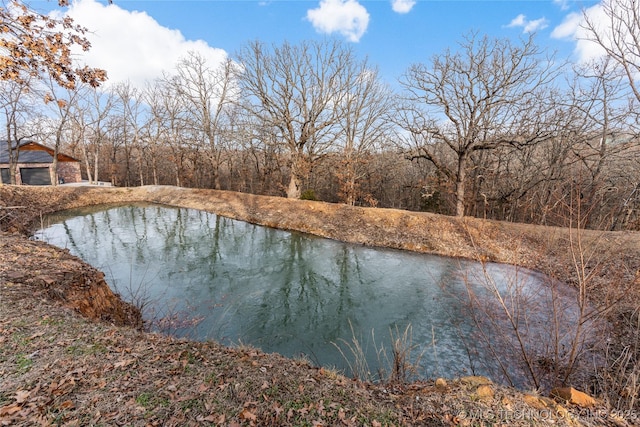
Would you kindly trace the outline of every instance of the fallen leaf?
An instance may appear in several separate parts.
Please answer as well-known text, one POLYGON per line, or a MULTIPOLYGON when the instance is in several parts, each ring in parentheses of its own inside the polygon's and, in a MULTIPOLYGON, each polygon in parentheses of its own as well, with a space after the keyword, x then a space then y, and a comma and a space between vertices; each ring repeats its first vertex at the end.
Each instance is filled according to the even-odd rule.
POLYGON ((0 416, 11 415, 21 410, 21 406, 16 404, 12 404, 2 407, 0 407, 0 416))
POLYGON ((135 359, 129 359, 125 360, 115 363, 114 368, 120 368, 125 367, 135 362, 135 359))
POLYGON ((284 408, 277 402, 273 404, 273 409, 276 413, 276 419, 284 410, 284 408))
POLYGON ((247 409, 245 409, 239 414, 239 418, 251 421, 255 421, 257 420, 257 416, 247 409))
POLYGON ((68 400, 60 404, 60 408, 65 409, 70 409, 75 407, 74 403, 70 400, 68 400))
POLYGON ((16 392, 16 394, 15 399, 18 404, 24 403, 27 399, 29 397, 30 393, 29 391, 20 390, 16 392))
POLYGON ((200 422, 206 421, 207 422, 216 422, 219 418, 214 415, 210 415, 206 417, 199 416, 198 418, 197 416, 197 421, 200 422))

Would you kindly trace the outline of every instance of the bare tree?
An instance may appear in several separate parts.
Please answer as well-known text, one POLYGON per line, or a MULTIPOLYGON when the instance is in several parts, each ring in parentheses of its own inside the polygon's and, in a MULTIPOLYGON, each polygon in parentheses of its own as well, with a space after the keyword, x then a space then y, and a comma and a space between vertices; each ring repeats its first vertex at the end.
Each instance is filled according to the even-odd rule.
POLYGON ((286 43, 279 47, 270 48, 258 42, 252 42, 239 53, 240 68, 239 85, 243 91, 246 111, 260 122, 263 129, 269 128, 273 134, 273 141, 281 141, 289 156, 290 178, 286 193, 288 198, 299 198, 302 192, 302 185, 316 159, 327 151, 336 140, 336 126, 340 119, 335 106, 340 104, 347 91, 345 85, 345 77, 352 74, 344 71, 354 66, 354 53, 337 42, 304 42, 298 45, 286 43))
POLYGON ((197 53, 191 52, 178 63, 176 77, 170 80, 175 86, 176 95, 180 97, 184 106, 187 110, 187 123, 198 143, 204 148, 204 152, 209 161, 213 178, 213 188, 220 189, 219 171, 225 127, 225 120, 228 116, 228 108, 237 95, 237 91, 234 81, 234 63, 229 59, 218 65, 208 64, 206 58, 197 53))
MULTIPOLYGON (((111 165, 111 180, 114 185, 118 182, 117 165, 124 165, 124 172, 122 178, 125 186, 129 186, 132 184, 131 167, 131 163, 134 157, 133 152, 136 148, 140 148, 140 132, 142 116, 144 108, 141 99, 141 91, 127 83, 118 83, 112 90, 115 98, 114 113, 114 133, 111 138, 112 142, 110 157, 111 165), (123 151, 123 157, 118 157, 119 151, 123 151)), ((140 179, 143 181, 142 175, 140 171, 140 179)), ((140 154, 137 158, 141 159, 140 154)))
POLYGON ((398 124, 404 129, 411 148, 409 155, 412 159, 424 158, 434 164, 439 171, 455 184, 456 202, 456 216, 465 215, 465 187, 470 157, 475 151, 492 150, 504 145, 521 146, 530 145, 549 136, 541 121, 547 115, 541 91, 546 89, 555 76, 557 70, 551 58, 543 58, 532 36, 517 45, 506 39, 492 39, 472 33, 464 38, 457 52, 446 51, 433 57, 429 65, 417 64, 410 67, 400 81, 405 90, 404 102, 397 115, 398 124))
POLYGON ((587 39, 592 40, 603 48, 607 55, 620 65, 623 69, 635 98, 640 102, 640 88, 637 81, 640 71, 640 0, 604 0, 602 4, 602 9, 607 20, 603 22, 590 16, 586 11, 583 13, 584 21, 583 27, 587 30, 587 39))
POLYGON ((73 145, 79 145, 82 153, 82 157, 89 182, 94 184, 98 182, 99 178, 99 169, 101 149, 105 142, 106 138, 106 126, 109 115, 111 114, 114 102, 112 94, 106 93, 103 95, 94 88, 92 88, 86 98, 82 98, 82 102, 78 107, 78 113, 73 115, 73 120, 71 133, 74 137, 73 145))
POLYGON ((595 63, 576 66, 563 90, 552 95, 555 105, 545 124, 553 137, 534 146, 522 147, 505 146, 491 152, 481 151, 471 157, 472 165, 471 171, 473 192, 476 196, 473 214, 492 218, 563 226, 568 215, 567 208, 572 189, 580 188, 583 208, 580 227, 594 228, 606 226, 604 217, 610 217, 615 209, 610 205, 616 193, 623 189, 622 182, 616 175, 620 169, 620 161, 627 151, 627 144, 622 143, 629 136, 626 131, 629 115, 627 99, 628 91, 623 78, 615 70, 613 61, 606 59, 595 63))
MULTIPOLYGON (((640 86, 638 86, 638 77, 640 73, 640 0, 604 0, 601 6, 607 21, 601 21, 589 15, 586 10, 583 14, 584 22, 583 26, 587 31, 587 39, 596 43, 604 49, 605 53, 617 63, 623 71, 636 101, 640 102, 640 86)), ((636 181, 633 185, 629 195, 624 197, 624 201, 620 210, 626 213, 626 217, 622 222, 628 225, 628 220, 639 203, 640 183, 636 181)), ((640 120, 636 106, 636 123, 640 120)), ((616 217, 613 227, 619 222, 616 217)))
POLYGON ((169 150, 169 161, 173 168, 174 177, 176 186, 181 186, 185 184, 186 162, 187 151, 194 138, 188 130, 188 120, 186 116, 187 108, 184 104, 184 100, 179 95, 177 91, 178 84, 174 82, 178 77, 166 75, 161 79, 157 80, 153 89, 147 89, 147 102, 154 101, 150 103, 151 114, 157 128, 156 133, 163 146, 167 146, 169 150))
POLYGON ((59 183, 58 170, 58 155, 63 142, 65 132, 72 122, 72 117, 78 113, 78 108, 80 103, 80 99, 87 96, 87 87, 84 85, 76 85, 72 88, 66 88, 58 89, 56 81, 51 77, 47 82, 47 93, 45 96, 45 103, 50 106, 50 110, 54 115, 54 122, 52 127, 54 151, 50 173, 51 184, 55 186, 59 183))
POLYGON ((350 205, 355 205, 357 198, 362 195, 369 199, 369 204, 376 204, 370 194, 361 194, 359 180, 363 177, 367 155, 371 153, 382 144, 388 135, 391 124, 388 118, 388 114, 392 106, 392 95, 390 89, 379 80, 377 69, 371 68, 365 60, 357 67, 345 71, 354 72, 354 76, 347 76, 347 93, 337 107, 341 117, 340 123, 341 135, 340 141, 342 145, 340 153, 340 163, 335 173, 340 183, 340 197, 343 202, 350 205))
POLYGON ((147 84, 143 93, 143 100, 149 109, 149 115, 142 129, 148 150, 150 155, 147 159, 147 163, 150 163, 152 180, 154 185, 159 185, 158 157, 162 147, 167 143, 167 129, 164 118, 163 99, 165 95, 162 86, 159 82, 147 84))
MULTIPOLYGON (((26 130, 24 125, 29 118, 33 115, 33 92, 31 88, 31 79, 26 80, 12 81, 1 82, 0 90, 0 109, 4 120, 5 142, 7 147, 9 170, 9 183, 16 184, 16 179, 17 167, 19 156, 20 143, 26 139, 31 138, 33 135, 26 130)), ((0 179, 0 185, 2 185, 2 179, 0 179)))
POLYGON ((571 96, 573 108, 577 110, 582 129, 572 150, 573 157, 578 160, 581 170, 585 171, 581 186, 584 223, 576 225, 580 227, 589 227, 597 217, 604 218, 597 210, 606 207, 604 197, 618 184, 611 174, 616 168, 611 162, 616 160, 617 156, 623 155, 628 145, 624 143, 630 136, 628 119, 631 117, 628 100, 629 92, 624 82, 623 74, 611 57, 605 57, 590 63, 577 67, 576 71, 577 81, 571 85, 571 96))

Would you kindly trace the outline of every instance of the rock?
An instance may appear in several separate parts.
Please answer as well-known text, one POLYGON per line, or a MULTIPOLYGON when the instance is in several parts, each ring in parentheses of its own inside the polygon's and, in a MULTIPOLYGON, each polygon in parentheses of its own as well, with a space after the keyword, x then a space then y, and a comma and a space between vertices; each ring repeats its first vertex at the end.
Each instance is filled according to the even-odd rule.
POLYGON ((509 411, 511 411, 513 407, 512 404, 512 402, 508 397, 504 396, 501 399, 501 403, 504 408, 509 411))
POLYGON ((555 404, 553 408, 555 409, 556 413, 567 420, 571 420, 572 419, 571 415, 567 409, 559 404, 555 404))
POLYGON ((584 408, 589 407, 596 405, 596 402, 594 398, 584 393, 577 390, 572 387, 564 387, 560 388, 555 388, 551 391, 550 396, 556 400, 560 400, 564 402, 579 406, 584 408))
POLYGON ((482 376, 466 376, 468 377, 464 377, 460 378, 460 381, 464 384, 468 386, 475 387, 477 387, 481 385, 489 385, 493 384, 491 380, 486 377, 482 376))
POLYGON ((475 394, 478 399, 491 399, 493 398, 495 393, 492 386, 484 384, 479 386, 476 390, 475 394))
POLYGON ((436 388, 441 389, 443 389, 447 387, 447 382, 445 379, 441 378, 437 378, 435 382, 435 384, 436 388))
POLYGON ((492 386, 492 381, 486 377, 482 376, 468 376, 460 378, 460 382, 468 388, 475 390, 473 397, 477 399, 489 399, 493 398, 495 393, 492 386))
POLYGON ((557 403, 553 400, 546 397, 541 397, 528 394, 523 395, 523 400, 531 407, 538 410, 547 410, 551 409, 555 411, 555 413, 568 420, 571 420, 571 416, 568 410, 562 406, 557 403))
POLYGON ((523 395, 523 400, 531 407, 535 409, 545 409, 547 406, 543 400, 540 397, 528 394, 523 395))

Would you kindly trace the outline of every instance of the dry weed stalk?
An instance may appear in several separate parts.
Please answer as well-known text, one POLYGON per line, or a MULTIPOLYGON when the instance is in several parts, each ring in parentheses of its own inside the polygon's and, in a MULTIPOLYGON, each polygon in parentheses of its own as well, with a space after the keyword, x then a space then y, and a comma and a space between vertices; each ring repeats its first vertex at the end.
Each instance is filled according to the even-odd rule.
POLYGON ((377 345, 375 341, 375 332, 371 330, 373 345, 378 364, 377 375, 373 375, 367 360, 366 351, 354 331, 352 323, 348 321, 352 336, 350 341, 340 339, 341 344, 347 348, 347 354, 340 345, 333 343, 345 361, 353 377, 358 380, 365 381, 391 383, 406 383, 416 378, 419 374, 420 362, 425 350, 424 349, 414 357, 415 351, 420 346, 413 342, 412 324, 408 324, 402 332, 397 325, 390 329, 390 349, 385 348, 383 344, 377 345))
MULTIPOLYGON (((341 344, 347 347, 350 354, 346 354, 342 347, 336 343, 332 343, 337 349, 345 361, 353 378, 362 381, 370 381, 374 380, 371 373, 367 360, 366 353, 356 335, 351 321, 349 319, 349 325, 351 333, 351 341, 340 339, 341 344)), ((372 337, 374 333, 372 330, 372 337)))
MULTIPOLYGON (((526 282, 521 278, 520 269, 514 267, 513 274, 505 278, 504 283, 499 283, 489 269, 487 262, 481 262, 481 275, 473 280, 466 276, 464 281, 466 286, 468 300, 463 302, 469 307, 468 312, 476 328, 477 335, 480 339, 479 345, 491 356, 501 375, 510 385, 524 385, 537 389, 543 384, 539 369, 540 361, 548 359, 545 349, 559 347, 559 330, 556 310, 552 310, 552 330, 545 334, 538 334, 535 329, 540 327, 540 320, 536 317, 546 309, 537 296, 529 294, 526 289, 526 282), (540 342, 544 335, 552 342, 540 342), (522 377, 527 379, 526 383, 522 384, 522 377), (481 285, 476 291, 477 284, 481 285)), ((484 366, 491 371, 491 364, 485 361, 484 366)))
MULTIPOLYGON (((603 253, 602 238, 604 234, 585 229, 588 213, 583 212, 579 189, 570 200, 564 201, 569 214, 565 241, 575 295, 570 299, 556 280, 549 276, 544 284, 547 291, 545 295, 534 295, 527 289, 529 285, 518 276, 526 276, 515 266, 511 275, 505 278, 504 283, 498 283, 490 273, 486 261, 480 258, 482 273, 475 280, 481 284, 480 292, 474 288, 472 281, 467 278, 467 306, 484 349, 493 357, 500 373, 512 385, 523 385, 537 389, 570 385, 593 375, 594 371, 587 362, 591 355, 600 366, 606 361, 595 356, 602 353, 603 345, 609 336, 606 316, 620 300, 622 292, 614 286, 609 289, 597 289, 601 284, 596 278, 604 271, 607 253, 603 253), (594 305, 593 294, 598 290, 607 294, 594 305), (519 373, 526 377, 526 384, 516 384, 519 373)), ((631 349, 620 353, 612 367, 620 369, 623 364, 627 372, 640 372, 640 368, 629 369, 631 349)), ((557 243, 549 243, 558 246, 548 250, 561 250, 557 243)), ((636 382, 632 380, 631 388, 638 391, 635 386, 636 382)))
POLYGON ((413 332, 412 325, 408 324, 402 332, 400 330, 396 324, 394 328, 390 328, 391 348, 391 358, 389 358, 389 352, 385 351, 382 345, 376 354, 383 357, 385 362, 384 366, 389 366, 390 370, 383 378, 388 382, 394 382, 405 383, 417 377, 421 359, 425 350, 424 348, 415 358, 412 355, 419 346, 413 342, 413 332))
POLYGON ((625 342, 629 343, 621 346, 614 342, 608 342, 605 348, 605 366, 593 366, 596 372, 594 376, 595 382, 594 388, 600 395, 604 396, 610 405, 618 410, 631 411, 638 409, 640 392, 640 361, 638 357, 640 353, 640 313, 637 308, 629 317, 626 324, 621 327, 627 332, 625 342))

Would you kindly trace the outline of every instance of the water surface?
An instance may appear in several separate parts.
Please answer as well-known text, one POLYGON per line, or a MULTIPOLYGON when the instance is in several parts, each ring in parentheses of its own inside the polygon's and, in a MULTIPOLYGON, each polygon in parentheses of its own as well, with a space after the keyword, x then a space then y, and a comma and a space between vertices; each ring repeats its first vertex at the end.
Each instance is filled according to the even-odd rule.
MULTIPOLYGON (((345 356, 350 357, 355 337, 364 350, 372 373, 383 364, 377 350, 390 347, 390 330, 402 332, 411 324, 413 356, 421 354, 419 375, 429 377, 477 374, 500 375, 492 354, 480 342, 477 324, 503 320, 498 306, 495 319, 488 319, 482 310, 495 305, 492 284, 513 304, 526 300, 530 309, 523 310, 528 340, 544 345, 544 331, 529 326, 545 322, 553 308, 541 308, 540 302, 550 300, 551 287, 539 276, 531 272, 495 264, 482 265, 450 258, 348 244, 298 233, 266 228, 200 211, 151 205, 71 210, 48 218, 49 226, 39 231, 35 237, 65 248, 105 273, 110 286, 128 300, 143 306, 143 315, 156 330, 201 340, 213 339, 228 345, 243 343, 291 357, 304 357, 317 364, 350 371, 345 356), (482 302, 482 309, 470 310, 470 297, 482 302), (514 298, 514 288, 518 293, 518 302, 514 298)), ((570 292, 564 289, 562 313, 570 322, 575 313, 570 292)), ((510 369, 518 371, 518 362, 514 360, 510 369)))

